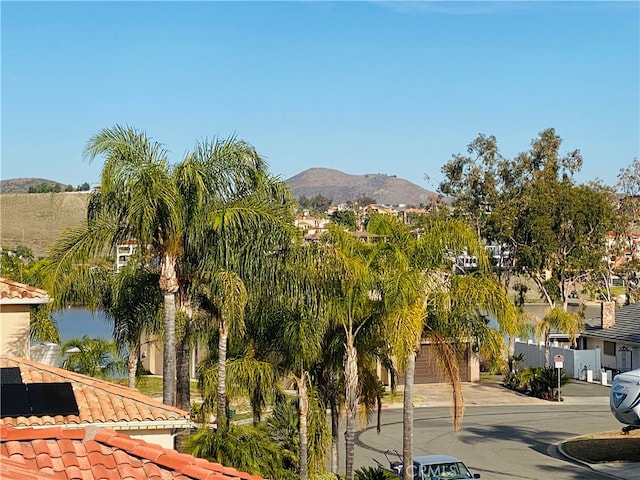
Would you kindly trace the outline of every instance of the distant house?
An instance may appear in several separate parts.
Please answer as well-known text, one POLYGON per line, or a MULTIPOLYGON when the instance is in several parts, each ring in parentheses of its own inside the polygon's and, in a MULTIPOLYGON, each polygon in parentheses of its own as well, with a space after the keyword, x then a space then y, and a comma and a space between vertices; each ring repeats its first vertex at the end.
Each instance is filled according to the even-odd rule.
POLYGON ((26 358, 30 358, 29 342, 30 338, 30 311, 32 306, 50 303, 51 299, 46 291, 4 278, 0 278, 0 354, 26 358))
POLYGON ((585 330, 581 335, 582 340, 580 344, 580 349, 601 349, 602 368, 618 372, 622 372, 640 368, 640 302, 616 309, 614 302, 603 302, 600 317, 589 318, 585 320, 585 330))
POLYGON ((128 265, 129 259, 135 252, 137 247, 137 241, 129 240, 117 245, 116 250, 116 272, 120 272, 121 269, 127 265, 128 265))
POLYGON ((51 480, 55 479, 112 480, 148 479, 155 480, 262 480, 260 476, 251 475, 222 465, 181 453, 108 429, 85 426, 64 429, 60 427, 34 428, 21 429, 0 425, 0 477, 4 480, 51 480))

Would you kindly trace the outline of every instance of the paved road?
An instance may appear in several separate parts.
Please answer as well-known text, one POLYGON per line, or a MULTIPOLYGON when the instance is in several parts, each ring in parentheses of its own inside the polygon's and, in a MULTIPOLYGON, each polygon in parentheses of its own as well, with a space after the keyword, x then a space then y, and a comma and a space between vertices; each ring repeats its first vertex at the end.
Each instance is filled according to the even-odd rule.
MULTIPOLYGON (((453 434, 450 414, 451 390, 446 384, 430 384, 417 387, 415 393, 414 454, 442 453, 460 456, 475 473, 480 473, 485 480, 504 480, 508 479, 529 480, 599 480, 613 478, 602 472, 608 472, 628 480, 640 480, 640 464, 602 464, 597 472, 586 466, 570 462, 558 452, 557 445, 574 436, 605 431, 619 430, 623 426, 616 421, 609 409, 609 387, 585 382, 575 382, 563 387, 564 402, 559 404, 520 395, 501 386, 500 378, 492 381, 463 385, 466 410, 460 431, 453 434)), ((384 450, 402 448, 402 405, 386 401, 381 434, 377 434, 374 423, 366 427, 356 436, 355 467, 375 466, 374 459, 385 462, 384 450)), ((344 472, 344 445, 340 446, 341 471, 344 472)))
MULTIPOLYGON (((484 479, 552 479, 556 480, 599 479, 611 478, 586 467, 569 462, 557 452, 557 445, 570 437, 596 431, 616 430, 620 427, 607 407, 587 405, 570 406, 548 404, 544 405, 471 407, 467 409, 461 429, 456 433, 452 432, 449 408, 420 408, 415 411, 414 433, 415 455, 435 453, 451 454, 461 457, 474 473, 480 473, 484 479)), ((402 415, 400 410, 384 411, 382 433, 377 435, 375 426, 371 426, 357 435, 356 456, 356 467, 374 465, 373 458, 385 462, 383 452, 391 447, 401 450, 402 415)))

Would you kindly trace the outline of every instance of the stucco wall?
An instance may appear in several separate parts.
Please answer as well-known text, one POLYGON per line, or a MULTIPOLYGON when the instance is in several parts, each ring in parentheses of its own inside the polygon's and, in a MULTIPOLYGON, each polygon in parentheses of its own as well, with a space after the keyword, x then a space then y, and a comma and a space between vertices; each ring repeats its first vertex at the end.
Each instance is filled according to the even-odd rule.
POLYGON ((11 356, 20 357, 29 359, 29 340, 30 312, 30 305, 0 305, 0 354, 11 356))

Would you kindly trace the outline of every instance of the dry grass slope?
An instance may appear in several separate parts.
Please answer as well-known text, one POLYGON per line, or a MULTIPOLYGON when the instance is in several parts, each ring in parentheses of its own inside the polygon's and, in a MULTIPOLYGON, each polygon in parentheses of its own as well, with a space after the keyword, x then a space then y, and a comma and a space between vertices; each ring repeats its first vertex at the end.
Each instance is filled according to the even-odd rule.
POLYGON ((18 245, 23 245, 31 249, 36 257, 45 256, 47 252, 54 244, 64 229, 76 225, 86 219, 87 207, 90 194, 86 192, 75 192, 71 193, 15 194, 0 194, 0 242, 3 247, 14 247, 18 245))

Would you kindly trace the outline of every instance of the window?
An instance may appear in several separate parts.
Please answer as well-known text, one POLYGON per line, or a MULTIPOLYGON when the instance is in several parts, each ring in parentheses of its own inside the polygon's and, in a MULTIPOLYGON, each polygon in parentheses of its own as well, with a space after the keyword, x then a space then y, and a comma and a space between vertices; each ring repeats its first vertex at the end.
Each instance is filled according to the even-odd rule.
POLYGON ((616 343, 614 342, 604 341, 604 345, 603 352, 606 355, 615 356, 616 354, 616 343))

